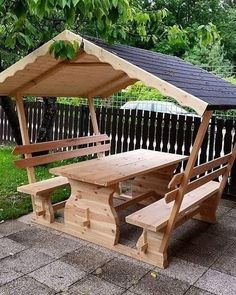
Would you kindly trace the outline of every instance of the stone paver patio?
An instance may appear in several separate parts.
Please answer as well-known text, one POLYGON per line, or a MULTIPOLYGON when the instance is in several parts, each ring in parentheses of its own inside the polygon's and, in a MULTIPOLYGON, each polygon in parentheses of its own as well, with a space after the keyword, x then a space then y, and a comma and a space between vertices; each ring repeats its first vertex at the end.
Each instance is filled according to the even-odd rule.
MULTIPOLYGON (((153 266, 121 255, 103 248, 52 230, 28 224, 25 217, 15 221, 10 221, 0 224, 0 295, 43 295, 52 294, 111 295, 115 294, 134 295, 184 294, 189 295, 208 295, 212 294, 227 295, 236 295, 236 203, 223 200, 218 212, 218 223, 211 226, 202 222, 191 220, 177 230, 171 243, 170 254, 172 258, 169 266, 166 270, 161 270, 153 266)), ((126 225, 122 233, 122 242, 133 246, 139 234, 139 229, 126 225)), ((131 212, 127 211, 122 213, 121 219, 131 212)))

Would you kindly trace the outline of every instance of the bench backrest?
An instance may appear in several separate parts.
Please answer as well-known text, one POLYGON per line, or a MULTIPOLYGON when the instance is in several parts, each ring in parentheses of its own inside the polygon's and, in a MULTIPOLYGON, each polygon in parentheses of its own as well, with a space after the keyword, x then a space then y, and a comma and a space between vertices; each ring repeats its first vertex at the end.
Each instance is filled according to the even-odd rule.
POLYGON ((33 157, 29 157, 21 159, 15 161, 15 165, 19 168, 27 168, 50 163, 57 161, 69 159, 84 156, 104 153, 110 150, 110 141, 109 137, 105 133, 100 135, 96 135, 77 138, 59 140, 55 141, 51 141, 43 143, 38 143, 26 145, 16 146, 13 151, 13 155, 33 155, 33 157), (41 152, 41 153, 46 151, 47 153, 44 155, 36 155, 41 152), (64 151, 62 151, 67 148, 68 150, 64 151))
MULTIPOLYGON (((188 177, 189 180, 186 189, 185 194, 199 187, 204 185, 209 182, 216 179, 221 176, 225 175, 228 169, 228 164, 232 158, 232 152, 224 156, 205 163, 200 165, 193 168, 188 177)), ((174 176, 169 184, 169 188, 172 189, 170 192, 165 195, 165 199, 168 204, 173 201, 177 198, 183 179, 185 176, 184 172, 180 172, 174 176)))

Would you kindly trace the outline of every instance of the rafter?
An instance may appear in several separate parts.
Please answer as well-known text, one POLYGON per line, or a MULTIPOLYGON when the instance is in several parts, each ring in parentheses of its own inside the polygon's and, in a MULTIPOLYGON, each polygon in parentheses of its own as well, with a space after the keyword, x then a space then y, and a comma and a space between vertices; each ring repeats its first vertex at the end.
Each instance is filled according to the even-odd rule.
POLYGON ((116 84, 120 82, 120 81, 125 79, 126 77, 127 79, 127 75, 124 73, 119 74, 121 75, 114 77, 116 78, 112 78, 112 79, 107 81, 101 85, 98 86, 93 89, 88 93, 88 97, 93 97, 102 92, 108 91, 106 90, 110 88, 109 84, 110 85, 115 84, 116 82, 116 84))
MULTIPOLYGON (((24 94, 27 90, 45 80, 49 77, 50 77, 54 74, 60 71, 60 70, 68 65, 68 62, 63 61, 57 64, 53 67, 36 77, 30 81, 21 86, 13 91, 10 95, 11 96, 15 96, 17 92, 18 93, 24 94)), ((87 54, 84 52, 80 52, 82 53, 78 54, 77 60, 82 58, 82 57, 87 54)))

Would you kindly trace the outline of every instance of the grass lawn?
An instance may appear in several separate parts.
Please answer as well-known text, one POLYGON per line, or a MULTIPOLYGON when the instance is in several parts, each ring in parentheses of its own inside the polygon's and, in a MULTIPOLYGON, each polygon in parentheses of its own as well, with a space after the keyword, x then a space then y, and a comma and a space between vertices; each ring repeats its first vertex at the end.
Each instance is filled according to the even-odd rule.
MULTIPOLYGON (((11 154, 12 150, 12 147, 0 147, 0 221, 9 219, 13 219, 19 217, 32 211, 31 201, 29 195, 25 195, 17 192, 17 187, 28 183, 27 174, 25 169, 19 169, 15 167, 13 161, 18 158, 11 154)), ((52 167, 64 165, 70 163, 67 161, 62 161, 45 166, 36 167, 36 176, 38 181, 40 180, 47 179, 53 177, 47 170, 52 167)), ((65 199, 69 196, 69 188, 62 188, 54 192, 53 198, 53 202, 57 202, 61 201, 65 199)))

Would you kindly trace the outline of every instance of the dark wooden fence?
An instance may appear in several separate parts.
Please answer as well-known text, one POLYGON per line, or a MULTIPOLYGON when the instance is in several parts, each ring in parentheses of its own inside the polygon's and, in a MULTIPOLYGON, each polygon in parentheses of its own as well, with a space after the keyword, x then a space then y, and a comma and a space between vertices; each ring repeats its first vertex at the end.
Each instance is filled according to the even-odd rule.
MULTIPOLYGON (((181 116, 159 113, 142 111, 105 108, 100 108, 96 110, 101 133, 107 133, 111 138, 111 153, 113 154, 141 148, 173 153, 189 155, 200 123, 200 118, 197 116, 181 116)), ((93 133, 88 108, 85 106, 78 107, 78 106, 58 104, 57 114, 52 134, 52 140, 85 136, 93 133)), ((235 134, 236 124, 235 120, 231 119, 221 119, 213 118, 210 125, 199 154, 198 163, 202 163, 208 160, 218 157, 231 151, 233 144, 236 140, 235 134)), ((43 106, 41 102, 25 104, 28 119, 29 129, 29 134, 31 142, 35 142, 42 118, 43 112, 43 106)), ((10 127, 3 111, 0 108, 0 141, 3 143, 14 143, 14 139, 10 127)))

